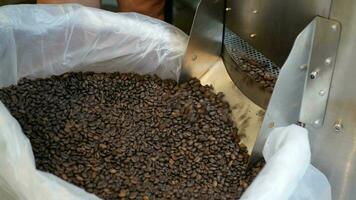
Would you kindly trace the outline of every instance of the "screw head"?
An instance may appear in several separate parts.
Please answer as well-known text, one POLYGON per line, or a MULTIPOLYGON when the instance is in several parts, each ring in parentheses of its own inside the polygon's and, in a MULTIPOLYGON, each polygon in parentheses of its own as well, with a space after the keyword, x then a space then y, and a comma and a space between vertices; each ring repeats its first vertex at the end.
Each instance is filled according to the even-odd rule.
POLYGON ((334 30, 338 29, 337 28, 337 25, 335 24, 330 27, 334 30))
POLYGON ((252 10, 253 14, 257 14, 258 12, 258 10, 253 10, 253 12, 252 10))
POLYGON ((196 61, 198 57, 198 56, 194 54, 192 57, 192 61, 196 61))
POLYGON ((253 33, 249 35, 251 36, 249 37, 253 38, 257 36, 257 34, 253 33))
POLYGON ((324 96, 326 92, 324 91, 326 90, 320 90, 319 93, 320 96, 324 96))
POLYGON ((339 120, 335 122, 334 127, 335 131, 339 133, 340 132, 342 131, 343 127, 343 126, 340 120, 339 120))
POLYGON ((307 64, 304 64, 300 66, 300 69, 303 70, 307 68, 307 64))
POLYGON ((301 122, 297 122, 297 125, 302 127, 305 128, 305 123, 301 122))
POLYGON ((314 71, 310 73, 310 78, 313 79, 317 78, 318 74, 318 72, 316 71, 314 71))
POLYGON ((233 9, 229 7, 228 7, 224 10, 229 11, 233 9))
POLYGON ((342 124, 335 124, 334 127, 336 132, 340 132, 342 129, 342 124))
POLYGON ((320 125, 320 120, 318 119, 319 120, 315 120, 313 125, 316 127, 319 127, 320 125))
POLYGON ((330 65, 332 61, 332 58, 330 57, 326 59, 325 62, 327 65, 330 65))

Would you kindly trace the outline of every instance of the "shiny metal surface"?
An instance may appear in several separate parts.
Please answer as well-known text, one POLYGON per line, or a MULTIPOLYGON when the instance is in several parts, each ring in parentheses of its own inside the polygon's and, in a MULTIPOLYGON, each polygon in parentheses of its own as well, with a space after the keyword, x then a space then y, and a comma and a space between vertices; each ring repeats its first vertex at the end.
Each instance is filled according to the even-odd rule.
POLYGON ((184 59, 180 78, 179 82, 183 82, 191 77, 200 77, 206 73, 211 66, 216 63, 221 53, 222 44, 223 36, 223 23, 225 8, 225 0, 201 0, 197 8, 193 24, 191 31, 187 49, 184 59))
MULTIPOLYGON (((253 148, 251 163, 262 157, 262 151, 266 138, 273 127, 286 126, 294 123, 301 124, 307 128, 309 133, 312 155, 312 164, 326 175, 332 186, 333 200, 354 200, 356 196, 356 126, 354 122, 356 118, 356 91, 354 82, 356 71, 354 56, 356 49, 356 13, 356 0, 334 0, 330 15, 330 0, 294 1, 269 0, 271 1, 246 0, 229 2, 231 8, 228 12, 228 26, 234 25, 239 35, 257 49, 262 51, 269 58, 280 63, 284 61, 288 54, 297 33, 317 14, 328 17, 341 23, 341 35, 338 49, 335 45, 335 39, 327 39, 331 28, 339 31, 334 21, 318 18, 308 25, 298 37, 281 71, 255 145, 253 145, 254 132, 259 126, 258 119, 254 118, 246 127, 246 131, 240 131, 251 138, 242 142, 248 144, 249 149, 253 148), (315 107, 325 107, 326 102, 326 108, 324 122, 315 120, 311 108, 315 107), (331 88, 326 84, 321 88, 316 84, 308 85, 324 76, 326 80, 331 80, 331 88), (321 68, 326 69, 335 62, 334 74, 325 75, 321 68), (316 50, 313 42, 319 40, 319 45, 316 50), (311 99, 307 102, 303 101, 303 96, 311 99), (314 98, 323 98, 321 105, 319 100, 314 98), (309 109, 305 107, 305 103, 309 105, 309 109), (308 92, 311 92, 311 96, 307 96, 308 92), (329 51, 328 55, 323 53, 329 51), (313 66, 308 65, 309 61, 313 66), (333 51, 337 49, 337 54, 333 51), (316 63, 312 59, 317 59, 316 63)), ((200 34, 199 43, 190 42, 190 50, 186 62, 190 64, 185 66, 202 66, 192 62, 202 57, 194 52, 203 52, 207 49, 211 49, 202 54, 207 56, 207 62, 209 66, 215 61, 218 50, 217 46, 205 41, 215 41, 217 45, 220 39, 209 40, 209 36, 220 35, 220 27, 217 35, 210 32, 200 34)), ((219 68, 210 68, 206 66, 202 69, 196 68, 188 68, 187 74, 198 74, 203 83, 212 83, 215 87, 228 78, 220 78, 219 68)), ((243 130, 244 126, 242 122, 259 113, 256 104, 251 116, 247 102, 235 115, 242 117, 235 118, 239 128, 243 130)), ((239 105, 239 100, 244 98, 248 103, 248 99, 241 92, 240 95, 231 95, 229 101, 231 105, 239 105)), ((205 10, 206 17, 196 18, 203 21, 208 18, 209 13, 205 10)), ((196 29, 195 36, 204 30, 214 30, 212 29, 196 29)), ((219 9, 211 7, 207 8, 215 11, 219 9)), ((227 85, 222 84, 222 88, 228 88, 227 85)), ((322 116, 318 110, 317 116, 322 116)), ((215 88, 226 93, 223 89, 215 88)))
POLYGON ((320 18, 313 19, 315 24, 314 29, 314 34, 310 58, 307 64, 307 74, 310 74, 306 80, 303 96, 300 114, 299 121, 307 125, 312 125, 318 127, 323 124, 331 81, 335 63, 337 50, 340 37, 340 24, 337 22, 320 18))
POLYGON ((251 46, 245 41, 241 39, 238 35, 234 33, 225 27, 224 42, 224 46, 222 56, 227 70, 231 78, 239 89, 249 98, 255 103, 261 107, 265 109, 267 108, 272 92, 271 90, 267 90, 262 87, 258 81, 242 69, 243 65, 237 64, 241 58, 246 58, 252 60, 257 63, 261 64, 262 67, 260 68, 263 72, 268 73, 274 76, 278 76, 280 68, 259 52, 251 46))
POLYGON ((226 53, 228 53, 233 60, 237 60, 242 57, 250 59, 255 61, 264 65, 266 71, 276 76, 278 76, 280 69, 281 68, 267 58, 261 53, 250 45, 236 34, 230 30, 226 27, 225 26, 224 37, 224 45, 226 49, 226 53))
POLYGON ((282 66, 290 51, 297 35, 302 31, 315 16, 319 16, 328 17, 330 12, 331 0, 227 0, 227 7, 231 8, 231 10, 227 12, 226 19, 227 26, 254 47, 278 65, 282 66))
POLYGON ((231 58, 230 54, 226 53, 225 54, 226 48, 224 48, 223 59, 224 63, 229 74, 231 78, 235 84, 244 95, 259 106, 264 109, 266 109, 268 105, 272 92, 265 89, 261 88, 256 80, 250 76, 245 72, 238 66, 236 66, 236 64, 233 58, 231 58))
POLYGON ((251 153, 264 116, 264 110, 249 99, 241 91, 234 83, 231 79, 220 56, 221 52, 223 34, 224 0, 217 1, 213 0, 208 1, 202 0, 197 9, 191 32, 190 38, 187 51, 185 57, 180 81, 184 81, 188 78, 192 77, 196 77, 200 79, 202 84, 204 85, 208 84, 213 86, 216 92, 223 92, 225 96, 225 100, 231 105, 232 112, 232 116, 236 126, 239 130, 239 134, 242 143, 246 145, 249 152, 251 153), (220 13, 216 11, 222 11, 220 13))
POLYGON ((312 163, 326 175, 332 186, 332 190, 333 200, 355 200, 356 198, 356 102, 356 90, 355 85, 356 67, 355 63, 356 43, 356 0, 334 0, 333 7, 331 13, 331 18, 340 22, 342 26, 341 36, 336 59, 335 68, 331 85, 324 123, 320 129, 309 125, 307 127, 310 132, 310 138, 312 154, 312 163), (336 132, 335 125, 341 124, 342 129, 336 132))
MULTIPOLYGON (((342 28, 340 40, 338 48, 334 46, 333 50, 337 50, 337 54, 334 71, 326 108, 324 123, 319 122, 315 123, 304 123, 309 132, 312 156, 312 164, 324 173, 328 179, 332 187, 333 200, 354 200, 356 196, 356 129, 355 125, 356 113, 356 91, 354 83, 356 72, 356 68, 354 64, 354 52, 356 52, 356 27, 353 25, 356 20, 356 16, 354 12, 356 9, 356 3, 348 0, 339 0, 335 2, 332 13, 332 18, 337 20, 342 24, 342 28)), ((298 107, 302 108, 302 98, 309 98, 305 93, 312 92, 315 94, 314 101, 310 100, 310 105, 309 109, 320 106, 320 101, 315 98, 323 98, 327 95, 327 91, 321 92, 320 88, 308 87, 307 79, 311 79, 311 74, 317 70, 312 67, 307 70, 307 65, 308 61, 312 63, 313 59, 319 59, 329 65, 333 62, 330 58, 330 54, 322 54, 323 47, 314 48, 316 38, 322 44, 335 45, 335 39, 326 39, 331 27, 335 31, 340 31, 338 27, 334 21, 317 18, 303 32, 298 38, 291 53, 282 69, 263 122, 262 127, 254 148, 251 164, 260 158, 264 142, 272 127, 287 125, 301 121, 303 124, 301 112, 298 107)), ((303 114, 313 116, 312 110, 305 110, 303 114)), ((323 72, 319 71, 315 76, 314 80, 319 79, 323 72)))
POLYGON ((314 32, 314 23, 311 23, 297 38, 290 54, 286 62, 281 69, 279 77, 277 81, 269 104, 255 145, 251 157, 250 164, 253 164, 257 161, 263 158, 262 151, 266 140, 273 127, 286 126, 300 122, 299 121, 299 116, 307 71, 305 67, 300 67, 307 65, 311 51, 314 32))

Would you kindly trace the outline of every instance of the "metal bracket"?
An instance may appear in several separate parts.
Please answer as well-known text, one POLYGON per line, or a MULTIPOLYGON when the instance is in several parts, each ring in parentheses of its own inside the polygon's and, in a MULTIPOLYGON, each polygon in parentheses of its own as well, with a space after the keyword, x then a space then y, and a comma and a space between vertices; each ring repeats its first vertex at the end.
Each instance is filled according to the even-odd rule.
POLYGON ((222 48, 223 32, 224 25, 223 24, 225 9, 225 0, 201 0, 197 8, 192 27, 191 31, 187 49, 183 60, 183 64, 180 76, 179 82, 183 82, 187 80, 191 77, 196 77, 198 78, 205 74, 210 68, 212 66, 219 60, 222 48))
POLYGON ((319 127, 323 124, 330 87, 335 64, 336 57, 340 34, 340 23, 318 17, 313 21, 314 27, 313 39, 312 43, 311 52, 307 66, 307 73, 308 77, 306 79, 303 95, 300 113, 300 122, 308 125, 312 125, 315 127, 319 127))
POLYGON ((263 157, 262 153, 265 142, 274 127, 278 127, 301 123, 304 124, 314 123, 317 118, 321 124, 324 117, 328 94, 330 87, 340 32, 340 27, 339 23, 331 20, 320 17, 316 17, 300 34, 297 38, 294 44, 291 52, 281 70, 262 124, 259 135, 253 148, 250 165, 261 159, 263 157), (322 89, 325 93, 323 94, 319 93, 322 89), (311 74, 316 70, 318 74, 311 74))

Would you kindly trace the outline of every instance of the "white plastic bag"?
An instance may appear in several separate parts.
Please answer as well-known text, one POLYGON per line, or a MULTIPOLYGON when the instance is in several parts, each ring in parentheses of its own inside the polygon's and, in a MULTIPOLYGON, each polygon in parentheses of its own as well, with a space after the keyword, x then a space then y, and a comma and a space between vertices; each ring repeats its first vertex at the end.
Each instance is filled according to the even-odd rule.
POLYGON ((275 128, 268 137, 263 150, 263 154, 267 164, 265 166, 241 198, 243 200, 331 200, 331 187, 326 177, 318 170, 310 164, 310 147, 307 130, 301 127, 294 125, 286 127, 275 128))
POLYGON ((42 5, 0 6, 0 87, 15 84, 21 77, 45 77, 51 75, 58 75, 69 71, 122 72, 134 72, 142 74, 156 74, 163 78, 178 79, 182 59, 187 43, 187 36, 180 30, 168 24, 152 18, 133 13, 114 13, 92 8, 69 4, 60 6, 42 5))
MULTIPOLYGON (((120 72, 134 72, 142 74, 155 74, 163 78, 178 79, 181 64, 187 42, 187 36, 181 31, 170 25, 152 18, 132 13, 113 13, 77 5, 23 5, 0 7, 0 87, 16 84, 18 80, 24 77, 46 77, 52 75, 57 75, 71 71, 120 72)), ((37 200, 93 200, 99 198, 53 175, 36 170, 30 142, 23 133, 17 121, 10 114, 0 101, 0 200, 12 199, 37 200)))

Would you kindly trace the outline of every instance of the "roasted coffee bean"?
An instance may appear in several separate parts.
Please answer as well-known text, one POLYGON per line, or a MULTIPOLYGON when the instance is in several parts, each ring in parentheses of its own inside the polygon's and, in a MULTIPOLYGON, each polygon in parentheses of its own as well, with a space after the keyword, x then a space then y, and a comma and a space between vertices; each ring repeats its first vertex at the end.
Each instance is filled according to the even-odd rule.
POLYGON ((223 99, 223 93, 215 94, 211 86, 202 86, 196 78, 178 86, 174 80, 162 80, 155 76, 113 73, 68 73, 63 75, 37 80, 21 79, 18 85, 0 89, 0 99, 19 122, 32 145, 37 168, 55 175, 105 199, 238 199, 264 165, 260 163, 255 167, 246 172, 249 157, 246 146, 238 143, 240 139, 231 117, 230 107, 223 99))
POLYGON ((268 71, 267 70, 266 64, 253 60, 244 56, 242 56, 237 58, 236 62, 237 66, 238 67, 243 71, 244 71, 246 75, 250 77, 262 88, 268 92, 272 92, 276 82, 277 78, 277 76, 268 71))

